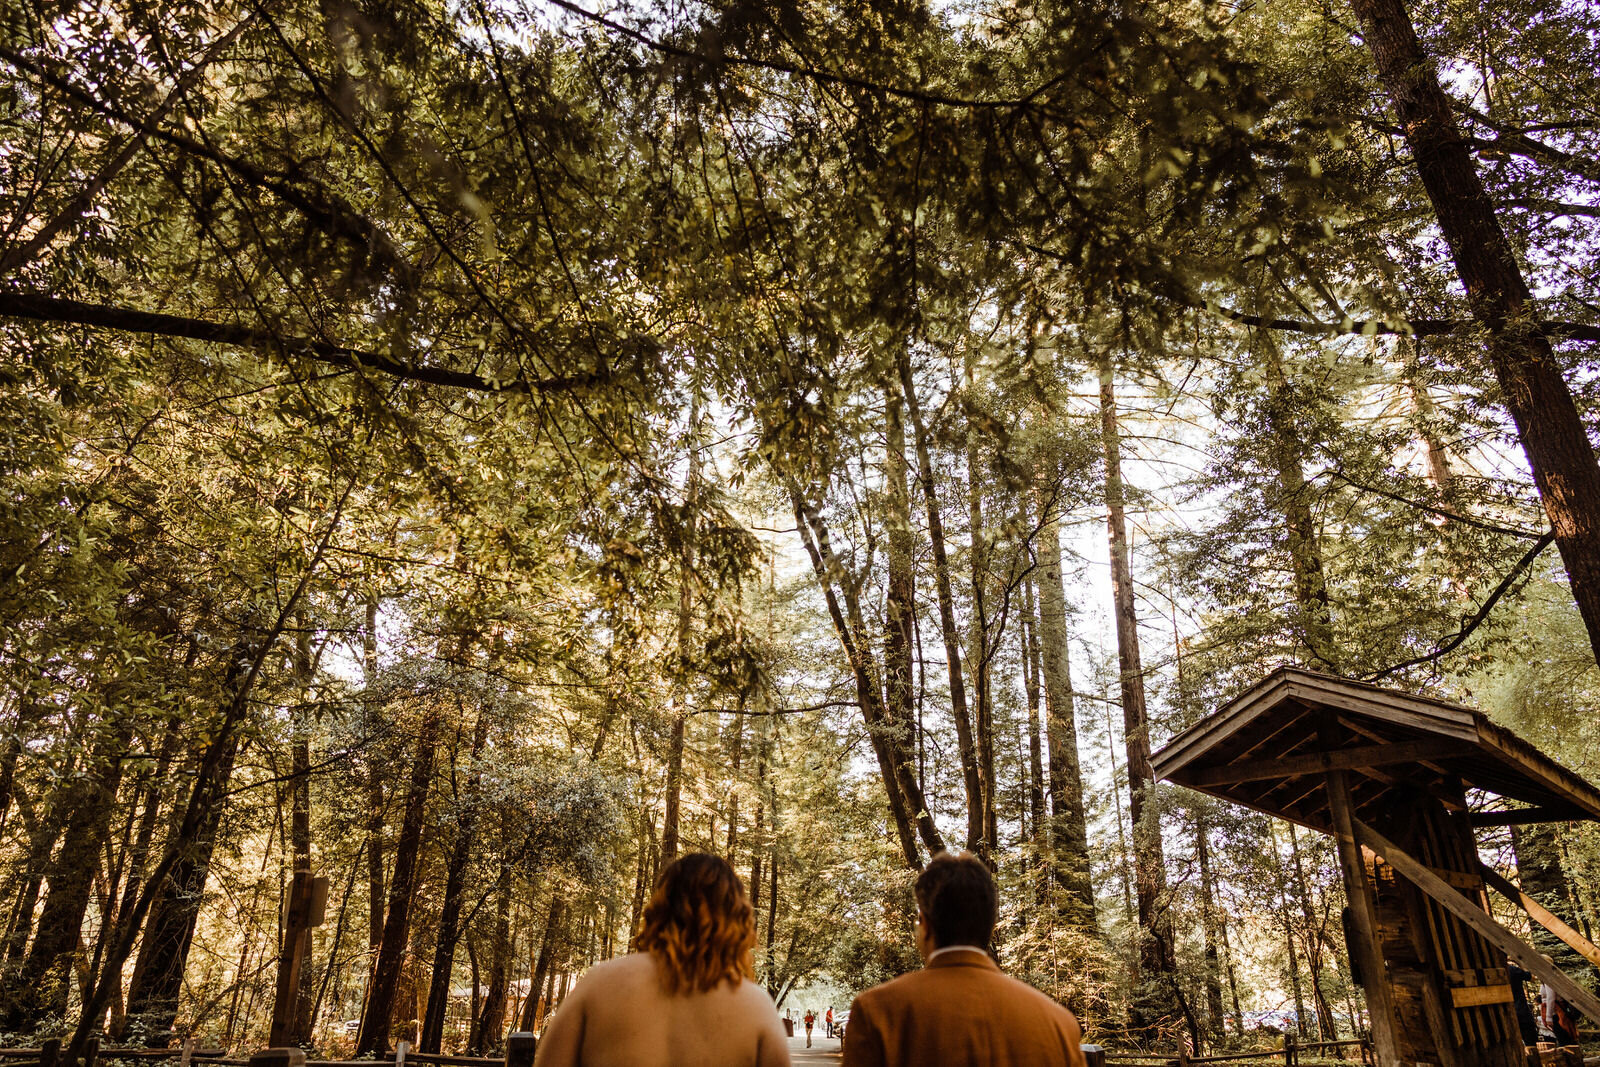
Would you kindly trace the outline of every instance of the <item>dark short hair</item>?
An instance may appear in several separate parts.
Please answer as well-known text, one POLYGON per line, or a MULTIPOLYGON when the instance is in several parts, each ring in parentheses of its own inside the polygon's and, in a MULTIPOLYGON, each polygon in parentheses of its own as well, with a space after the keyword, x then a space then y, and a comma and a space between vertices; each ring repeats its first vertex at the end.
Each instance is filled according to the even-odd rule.
POLYGON ((970 854, 943 852, 935 854, 916 881, 914 889, 917 904, 938 946, 967 945, 988 948, 997 919, 997 887, 991 872, 980 860, 970 854))

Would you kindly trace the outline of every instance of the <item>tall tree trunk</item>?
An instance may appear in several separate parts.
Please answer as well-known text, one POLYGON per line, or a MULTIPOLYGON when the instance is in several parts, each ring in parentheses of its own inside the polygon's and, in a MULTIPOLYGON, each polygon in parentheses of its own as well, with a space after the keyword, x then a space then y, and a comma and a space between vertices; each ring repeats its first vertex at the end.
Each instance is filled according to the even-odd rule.
POLYGON ((558 886, 554 891, 530 984, 528 999, 524 1002, 520 1029, 527 1031, 537 1031, 541 1015, 540 1006, 546 994, 541 993, 551 972, 552 956, 556 949, 561 926, 565 919, 566 899, 558 886))
POLYGON ((6 1017, 7 1029, 30 1031, 48 1016, 65 1016, 74 966, 78 957, 82 925, 95 878, 111 832, 111 821, 121 783, 127 746, 131 735, 131 724, 125 715, 116 722, 102 725, 83 779, 63 794, 60 801, 68 806, 61 843, 47 873, 48 889, 32 946, 21 967, 6 1017))
POLYGON ((462 800, 463 810, 457 822, 457 832, 447 864, 446 880, 428 992, 418 1048, 423 1053, 438 1053, 444 1028, 455 950, 460 938, 460 919, 466 872, 475 844, 475 834, 479 811, 480 758, 487 738, 490 715, 487 710, 480 710, 474 728, 470 758, 471 764, 462 800))
POLYGON ((693 619, 693 591, 701 468, 699 429, 701 400, 699 384, 697 379, 693 387, 687 439, 689 456, 683 515, 680 525, 679 596, 676 638, 678 655, 673 686, 672 718, 666 775, 664 815, 661 839, 661 862, 669 865, 679 854, 680 812, 689 681, 692 657, 690 647, 691 627, 693 619))
POLYGON ((414 753, 400 833, 396 843, 393 874, 391 879, 382 936, 372 975, 355 1052, 357 1058, 389 1052, 391 1020, 410 933, 410 917, 416 889, 427 799, 431 782, 440 725, 440 711, 431 701, 423 716, 414 753))
POLYGON ((1333 635, 1330 601, 1324 574, 1320 545, 1303 468, 1302 449, 1293 388, 1286 375, 1280 353, 1273 337, 1262 338, 1267 389, 1267 415, 1273 438, 1273 455, 1278 477, 1278 493, 1292 569, 1302 637, 1313 661, 1336 673, 1340 673, 1340 659, 1333 635))
POLYGON ((950 688, 951 711, 956 730, 967 805, 967 849, 976 850, 984 835, 981 776, 979 772, 977 751, 963 676, 961 644, 955 616, 952 582, 927 430, 922 418, 909 352, 902 345, 897 354, 903 397, 910 420, 917 463, 917 476, 925 506, 930 548, 934 566, 937 599, 950 688))
POLYGON ((1466 292, 1473 315, 1489 334, 1489 357, 1548 516, 1596 657, 1600 660, 1600 467, 1558 361, 1537 323, 1538 310, 1460 130, 1434 64, 1421 47, 1404 0, 1353 0, 1353 6, 1466 292))
POLYGON ((1031 820, 1031 841, 1036 854, 1042 858, 1048 854, 1048 840, 1043 777, 1043 749, 1040 712, 1041 688, 1041 653, 1038 634, 1034 585, 1032 578, 1026 578, 1023 587, 1024 598, 1021 622, 1019 627, 1020 657, 1023 667, 1027 725, 1028 759, 1028 810, 1031 820))
POLYGON ((434 950, 434 964, 427 988, 427 1008, 422 1015, 422 1034, 417 1047, 423 1053, 438 1053, 438 1045, 445 1035, 445 1010, 450 1004, 450 974, 456 962, 456 945, 461 939, 461 896, 466 891, 467 869, 477 838, 478 812, 478 782, 483 781, 477 761, 483 754, 483 746, 490 735, 490 716, 486 710, 479 710, 477 723, 472 730, 472 767, 467 775, 466 795, 462 798, 462 812, 456 824, 456 840, 450 850, 450 860, 445 868, 445 895, 438 914, 438 940, 434 950))
MULTIPOLYGON (((312 687, 315 667, 310 622, 307 612, 300 612, 297 621, 294 666, 300 706, 293 712, 291 747, 291 817, 290 838, 292 870, 312 870, 310 730, 312 687)), ((315 935, 308 931, 306 938, 306 959, 300 970, 292 1031, 298 1042, 309 1043, 313 1022, 312 1015, 315 997, 315 968, 310 964, 315 935)))
POLYGON ((480 1010, 481 1014, 475 1028, 478 1040, 468 1048, 468 1055, 494 1054, 501 1050, 505 1025, 511 951, 510 918, 512 896, 509 865, 501 863, 495 886, 495 915, 490 957, 489 978, 480 1010))
MULTIPOLYGON (((980 859, 992 868, 996 866, 997 831, 994 720, 991 677, 988 599, 992 545, 985 526, 981 477, 982 459, 969 407, 969 423, 966 435, 966 452, 968 484, 969 554, 972 605, 968 621, 967 667, 971 681, 975 716, 975 737, 982 833, 976 852, 980 859)), ((976 373, 974 356, 969 352, 966 363, 968 406, 972 404, 976 373)))
POLYGON ((1319 1039, 1331 1041, 1335 1039, 1336 1033, 1332 1007, 1323 987, 1322 979, 1324 940, 1321 936, 1322 925, 1317 919, 1310 885, 1305 873, 1296 828, 1291 822, 1288 826, 1296 891, 1300 904, 1305 928, 1306 955, 1314 1005, 1317 1015, 1319 1039))
POLYGON ((1056 879, 1079 904, 1077 922, 1086 927, 1093 927, 1095 906, 1081 770, 1077 744, 1077 727, 1070 667, 1066 601, 1062 571, 1059 526, 1053 492, 1041 492, 1036 486, 1039 528, 1035 543, 1038 561, 1040 672, 1045 698, 1051 814, 1052 855, 1056 879))
POLYGON ((944 843, 925 801, 920 777, 916 772, 913 739, 919 737, 915 716, 914 654, 915 600, 914 550, 902 398, 900 388, 889 382, 884 389, 887 446, 885 459, 887 568, 884 652, 885 700, 885 730, 901 787, 914 816, 923 846, 932 854, 944 849, 944 843))
MULTIPOLYGON (((204 890, 225 804, 220 800, 208 809, 196 829, 195 841, 173 863, 150 906, 127 997, 125 1029, 146 1044, 165 1047, 176 1015, 189 953, 197 925, 204 890)), ((219 792, 230 779, 238 744, 234 741, 215 770, 219 792)))
POLYGON ((894 824, 908 868, 918 869, 922 866, 916 838, 917 828, 907 790, 906 775, 899 766, 892 748, 882 703, 882 691, 874 674, 874 665, 867 647, 867 636, 859 598, 859 585, 834 553, 826 525, 795 487, 790 492, 796 522, 836 633, 852 666, 857 698, 880 769, 894 824))
POLYGON ((1224 1037, 1224 1013, 1218 947, 1218 916, 1215 897, 1215 878, 1210 860, 1209 827, 1204 815, 1197 813, 1194 826, 1196 857, 1200 875, 1204 964, 1204 982, 1207 1010, 1207 1028, 1214 1042, 1224 1037))
MULTIPOLYGON (((1511 827, 1511 838, 1521 890, 1574 929, 1581 928, 1581 918, 1574 906, 1569 886, 1571 877, 1562 860, 1556 823, 1529 823, 1511 827)), ((1532 923, 1530 941, 1535 948, 1552 958, 1561 969, 1573 974, 1586 969, 1586 962, 1578 953, 1537 923, 1532 923)))
MULTIPOLYGON (((366 849, 368 868, 369 951, 374 963, 382 940, 386 893, 384 852, 385 806, 382 768, 379 760, 370 756, 366 761, 366 849)), ((366 720, 364 731, 369 745, 373 743, 378 727, 378 711, 373 691, 378 683, 377 637, 376 631, 379 602, 376 595, 370 595, 366 603, 366 623, 363 632, 363 643, 366 695, 363 701, 363 709, 366 720)))
POLYGON ((1141 986, 1129 1013, 1134 1029, 1146 1029, 1176 1012, 1175 958, 1170 920, 1164 912, 1165 866, 1158 811, 1148 804, 1154 790, 1148 720, 1125 520, 1125 491, 1121 470, 1120 438, 1112 367, 1108 359, 1100 369, 1100 399, 1110 553, 1133 838, 1135 892, 1141 936, 1139 959, 1141 986))

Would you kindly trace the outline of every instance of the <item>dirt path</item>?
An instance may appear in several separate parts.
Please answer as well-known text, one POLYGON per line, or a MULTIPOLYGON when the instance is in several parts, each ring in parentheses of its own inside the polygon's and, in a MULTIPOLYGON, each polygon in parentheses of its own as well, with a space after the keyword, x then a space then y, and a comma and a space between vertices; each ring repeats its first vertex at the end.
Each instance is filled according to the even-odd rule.
POLYGON ((804 1035, 800 1034, 788 1041, 792 1064, 796 1067, 822 1067, 826 1065, 833 1067, 841 1062, 841 1046, 839 1040, 831 1040, 814 1035, 812 1049, 806 1049, 804 1035))

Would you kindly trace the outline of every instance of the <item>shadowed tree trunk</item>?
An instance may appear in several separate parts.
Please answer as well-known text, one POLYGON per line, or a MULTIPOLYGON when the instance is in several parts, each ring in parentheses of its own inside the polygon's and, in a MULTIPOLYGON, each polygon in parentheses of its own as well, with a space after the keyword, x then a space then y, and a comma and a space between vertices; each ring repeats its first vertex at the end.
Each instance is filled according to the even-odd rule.
POLYGON ((486 742, 490 715, 486 710, 480 710, 474 729, 470 756, 471 766, 462 800, 463 809, 458 819, 456 836, 447 864, 447 874, 425 1012, 418 1047, 423 1053, 438 1053, 443 1034, 455 950, 460 937, 460 918, 466 871, 475 843, 475 833, 478 816, 480 772, 478 762, 486 742))
POLYGON ((1463 285, 1472 314, 1488 333, 1490 361, 1538 488, 1596 657, 1600 660, 1600 466, 1551 344, 1537 326, 1538 312, 1525 279, 1458 126, 1449 97, 1443 92, 1435 64, 1422 48, 1404 0, 1353 0, 1353 7, 1463 285))
POLYGON ((419 729, 400 832, 396 842, 394 866, 380 944, 367 997, 355 1053, 358 1058, 389 1051, 391 1020, 410 931, 410 917, 416 889, 427 799, 432 776, 441 717, 436 703, 430 701, 419 729))
POLYGON ((467 1049, 470 1055, 493 1054, 501 1050, 505 1025, 511 955, 510 916, 511 906, 511 884, 510 867, 502 862, 495 884, 495 914, 490 956, 489 977, 480 1010, 481 1014, 475 1026, 477 1041, 467 1049))
POLYGON ((551 974, 552 956, 555 950, 566 911, 566 900, 558 886, 552 893, 552 899, 531 980, 528 997, 523 1006, 520 1028, 525 1031, 536 1031, 542 1013, 540 1008, 546 994, 543 992, 547 979, 551 974))
POLYGON ((47 871, 48 890, 31 947, 18 973, 6 1018, 7 1029, 29 1031, 48 1016, 65 1016, 74 966, 78 957, 81 930, 95 876, 111 833, 111 820, 121 782, 131 724, 125 716, 114 723, 102 724, 85 775, 59 798, 69 815, 64 819, 60 845, 47 871))
MULTIPOLYGON (((200 907, 224 807, 220 800, 205 813, 194 843, 177 858, 149 909, 143 938, 128 989, 125 1029, 144 1043, 164 1047, 168 1043, 182 989, 184 973, 199 916, 200 907)), ((230 778, 238 744, 234 741, 215 770, 219 792, 230 778)))

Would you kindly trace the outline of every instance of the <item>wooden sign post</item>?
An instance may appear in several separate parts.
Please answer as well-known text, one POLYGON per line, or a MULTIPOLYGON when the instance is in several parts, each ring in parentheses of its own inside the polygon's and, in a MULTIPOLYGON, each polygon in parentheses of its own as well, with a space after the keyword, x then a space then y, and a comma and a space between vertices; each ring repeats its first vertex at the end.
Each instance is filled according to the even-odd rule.
POLYGON ((268 1043, 273 1048, 293 1047, 309 1039, 309 1033, 298 1033, 301 1021, 295 1018, 301 974, 310 945, 311 929, 323 923, 328 893, 328 878, 315 876, 308 870, 296 870, 284 906, 283 943, 278 968, 275 1001, 268 1043))

